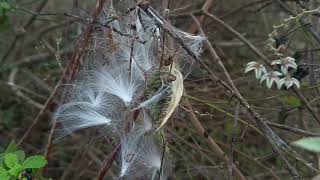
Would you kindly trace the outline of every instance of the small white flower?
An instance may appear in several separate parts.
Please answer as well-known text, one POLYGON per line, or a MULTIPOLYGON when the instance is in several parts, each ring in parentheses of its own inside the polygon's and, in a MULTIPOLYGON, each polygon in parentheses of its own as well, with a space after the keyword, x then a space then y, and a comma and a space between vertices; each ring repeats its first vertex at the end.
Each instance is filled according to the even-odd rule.
POLYGON ((255 71, 255 75, 257 79, 261 79, 260 78, 263 73, 266 73, 266 69, 263 64, 262 64, 258 62, 252 61, 253 62, 249 62, 246 67, 245 69, 245 73, 246 73, 253 70, 255 71))
POLYGON ((266 80, 266 84, 269 89, 271 88, 274 82, 278 83, 279 79, 279 76, 283 75, 280 72, 276 71, 272 71, 268 73, 266 73, 263 75, 262 76, 260 80, 260 84, 261 83, 265 80, 266 80))
POLYGON ((286 75, 288 72, 288 68, 290 67, 296 69, 297 69, 297 64, 295 63, 295 59, 291 57, 288 57, 284 58, 280 58, 282 59, 272 61, 271 65, 273 65, 280 64, 281 66, 281 70, 284 75, 286 75))
POLYGON ((279 90, 281 88, 283 84, 285 85, 288 90, 291 86, 296 85, 296 87, 300 88, 300 83, 297 79, 293 78, 290 77, 292 76, 287 75, 287 76, 279 80, 277 84, 279 90))

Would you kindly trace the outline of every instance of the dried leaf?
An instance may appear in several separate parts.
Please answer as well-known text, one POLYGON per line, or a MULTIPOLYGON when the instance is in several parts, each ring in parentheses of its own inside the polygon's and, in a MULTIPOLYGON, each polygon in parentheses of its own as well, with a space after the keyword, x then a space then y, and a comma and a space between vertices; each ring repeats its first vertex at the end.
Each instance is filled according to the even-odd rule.
POLYGON ((176 79, 172 84, 172 96, 168 107, 165 112, 165 116, 162 121, 162 122, 158 128, 156 129, 158 130, 163 127, 165 123, 166 123, 173 113, 178 105, 183 94, 183 88, 184 90, 183 81, 183 77, 179 70, 177 69, 175 64, 174 63, 172 69, 172 73, 175 77, 176 75, 176 79))

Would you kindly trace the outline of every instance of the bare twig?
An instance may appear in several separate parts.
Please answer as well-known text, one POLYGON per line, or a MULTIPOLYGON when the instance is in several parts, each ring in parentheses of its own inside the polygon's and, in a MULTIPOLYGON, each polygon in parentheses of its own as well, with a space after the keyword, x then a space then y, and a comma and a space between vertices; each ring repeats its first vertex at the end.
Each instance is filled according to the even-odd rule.
MULTIPOLYGON (((267 57, 260 51, 250 42, 238 32, 229 25, 225 23, 225 22, 214 15, 209 13, 209 12, 204 11, 203 13, 208 16, 208 17, 221 25, 232 34, 240 40, 245 44, 269 67, 271 66, 269 61, 267 57)), ((312 109, 312 107, 309 102, 299 90, 295 88, 291 88, 293 91, 303 103, 307 108, 312 115, 319 124, 320 124, 320 118, 318 114, 312 109)))
POLYGON ((266 121, 267 124, 272 127, 288 131, 289 132, 290 132, 306 136, 320 136, 320 134, 307 131, 301 129, 288 126, 272 122, 266 121))
MULTIPOLYGON (((91 34, 93 30, 94 24, 96 21, 102 9, 103 5, 106 1, 107 0, 99 0, 97 3, 96 7, 92 15, 93 19, 92 22, 87 28, 76 49, 76 50, 69 63, 66 70, 55 87, 53 91, 40 111, 37 116, 24 134, 18 142, 17 144, 19 145, 28 137, 32 130, 39 121, 46 110, 51 106, 53 106, 53 98, 56 96, 58 87, 62 84, 66 84, 68 81, 69 83, 77 71, 80 64, 80 59, 84 51, 84 49, 88 44, 91 37, 91 34)), ((54 127, 56 126, 55 123, 51 126, 54 127)))
MULTIPOLYGON (((53 56, 53 54, 49 52, 42 52, 44 53, 40 53, 23 58, 22 59, 7 65, 0 67, 0 72, 10 69, 18 67, 30 65, 30 64, 35 65, 35 64, 43 62, 48 61, 48 58, 53 56)), ((60 56, 71 52, 71 48, 65 48, 61 50, 60 51, 60 56)))
MULTIPOLYGON (((320 136, 320 134, 318 133, 311 132, 307 131, 301 129, 288 126, 272 122, 268 121, 265 121, 269 126, 275 128, 287 131, 292 133, 299 134, 305 136, 320 136)), ((224 110, 221 108, 213 104, 200 99, 196 98, 192 96, 188 95, 188 98, 201 103, 205 104, 205 105, 218 111, 225 114, 226 115, 231 118, 235 118, 233 114, 224 110)), ((244 125, 247 126, 249 126, 258 133, 262 135, 262 132, 255 128, 257 127, 250 125, 248 125, 248 123, 246 121, 240 118, 238 118, 238 121, 244 125)))
MULTIPOLYGON (((289 171, 294 176, 299 176, 298 172, 291 166, 287 159, 283 154, 282 150, 277 145, 279 142, 284 144, 286 143, 281 142, 280 139, 270 128, 260 116, 259 114, 252 109, 246 100, 245 100, 237 89, 237 88, 234 84, 229 74, 220 59, 212 46, 208 40, 205 40, 205 43, 210 53, 221 68, 227 80, 231 86, 232 91, 235 93, 231 94, 236 97, 243 107, 244 106, 247 110, 247 111, 251 117, 251 118, 255 119, 255 121, 259 128, 261 129, 265 136, 273 146, 273 147, 277 152, 280 156, 282 160, 286 163, 289 171)), ((193 17, 193 18, 198 26, 199 30, 203 35, 204 33, 199 22, 193 17)), ((257 51, 255 52, 259 53, 261 52, 257 51)), ((287 148, 290 149, 289 145, 287 148)))
MULTIPOLYGON (((75 74, 78 70, 80 66, 80 60, 84 52, 85 47, 89 44, 94 27, 94 25, 96 22, 100 13, 102 12, 103 6, 106 2, 108 0, 98 0, 96 4, 95 10, 93 11, 92 16, 92 20, 91 24, 87 27, 83 36, 84 36, 80 41, 78 45, 77 51, 74 53, 71 59, 71 62, 67 68, 64 75, 62 77, 61 82, 64 83, 70 82, 73 78, 75 74)), ((45 152, 45 155, 47 159, 48 160, 54 134, 57 123, 55 119, 54 119, 50 132, 48 139, 48 141, 45 152)), ((64 95, 63 93, 62 98, 63 100, 65 93, 64 95)))
POLYGON ((20 87, 15 85, 15 77, 18 71, 18 69, 17 68, 13 68, 11 72, 9 78, 8 83, 11 87, 14 92, 15 92, 17 96, 25 100, 26 100, 26 102, 34 106, 39 109, 42 109, 43 107, 43 105, 38 102, 37 102, 24 94, 25 93, 22 93, 18 87, 20 87))
MULTIPOLYGON (((236 136, 237 132, 236 134, 235 130, 237 127, 239 117, 239 113, 240 107, 239 103, 237 102, 235 106, 235 109, 233 121, 233 126, 231 134, 232 138, 231 136, 231 144, 230 149, 231 159, 230 157, 231 165, 234 161, 234 149, 237 136, 236 138, 236 136)), ((231 177, 230 179, 232 180, 233 178, 233 173, 234 173, 232 168, 229 168, 230 173, 231 177)))
MULTIPOLYGON (((201 9, 204 11, 208 11, 211 7, 213 3, 213 0, 206 0, 206 1, 202 7, 201 9)), ((196 32, 198 28, 197 27, 194 23, 188 31, 192 33, 196 32)), ((205 15, 202 15, 198 18, 199 22, 203 22, 205 18, 205 15)))
MULTIPOLYGON (((231 87, 215 75, 208 67, 190 48, 177 33, 173 30, 171 25, 166 21, 162 18, 156 14, 155 10, 148 5, 142 4, 138 4, 146 13, 149 17, 153 19, 155 23, 165 31, 183 47, 187 52, 196 62, 200 64, 203 69, 207 71, 211 80, 218 83, 223 87, 239 101, 241 105, 245 108, 249 115, 256 123, 259 128, 263 131, 265 136, 269 142, 280 155, 284 162, 287 162, 287 159, 283 155, 281 151, 284 151, 294 157, 298 160, 302 162, 311 169, 317 172, 317 170, 304 161, 296 152, 279 137, 275 134, 256 111, 252 109, 248 103, 234 87, 231 87)), ((297 177, 299 176, 295 169, 289 169, 293 176, 297 177)), ((214 54, 214 58, 216 62, 221 63, 220 59, 217 55, 213 49, 214 54)), ((289 168, 293 167, 288 164, 287 167, 289 168)), ((225 69, 223 65, 222 67, 225 69)))
MULTIPOLYGON (((7 51, 4 55, 0 60, 0 64, 4 62, 12 52, 14 49, 16 45, 19 40, 19 39, 23 38, 25 34, 17 34, 14 38, 7 51)), ((35 13, 34 15, 32 15, 25 25, 23 27, 24 30, 27 30, 32 24, 35 20, 37 16, 35 13)), ((42 0, 37 8, 36 7, 36 12, 38 13, 42 12, 41 11, 44 7, 47 4, 48 0, 42 0)))
POLYGON ((34 120, 33 121, 31 125, 29 126, 27 130, 20 139, 17 144, 17 145, 21 145, 24 140, 28 137, 35 126, 38 123, 42 116, 48 108, 52 103, 53 99, 57 93, 57 90, 61 83, 61 81, 59 81, 45 103, 34 120))
MULTIPOLYGON (((291 15, 296 16, 297 14, 288 7, 286 3, 280 0, 274 0, 275 2, 279 4, 281 8, 287 12, 287 13, 291 15)), ((311 34, 316 41, 320 44, 320 36, 316 30, 312 27, 308 26, 310 27, 306 27, 307 29, 311 34)), ((305 20, 304 20, 300 18, 299 19, 299 23, 302 24, 306 24, 305 20)))
MULTIPOLYGON (((236 149, 234 149, 235 153, 236 153, 251 161, 262 168, 269 172, 272 177, 276 180, 280 180, 280 179, 274 171, 270 168, 269 168, 258 160, 236 149)), ((218 142, 217 140, 217 144, 218 144, 222 147, 227 148, 229 147, 225 144, 221 142, 218 142)))
POLYGON ((250 42, 241 34, 229 25, 224 22, 224 21, 212 14, 207 11, 204 11, 202 12, 212 20, 219 24, 236 37, 251 49, 257 56, 263 60, 266 65, 269 65, 270 63, 267 57, 260 51, 250 42))
POLYGON ((113 150, 109 155, 103 164, 99 172, 99 174, 97 178, 97 180, 103 180, 106 174, 110 168, 112 164, 116 157, 116 156, 121 148, 121 143, 119 143, 113 150))
POLYGON ((188 114, 190 120, 193 125, 201 136, 205 138, 209 146, 213 151, 217 153, 218 157, 224 160, 226 164, 230 164, 230 165, 232 168, 232 170, 237 178, 238 179, 244 180, 246 179, 242 174, 241 172, 228 157, 224 151, 220 148, 211 136, 209 136, 207 132, 200 122, 197 118, 193 111, 192 107, 187 98, 184 103, 185 107, 189 110, 186 111, 188 114))
POLYGON ((222 19, 232 16, 230 15, 234 15, 238 12, 243 12, 240 10, 246 9, 244 8, 249 8, 249 7, 257 5, 262 3, 266 3, 267 4, 271 2, 273 0, 258 0, 250 2, 249 2, 241 6, 236 8, 225 14, 221 16, 219 16, 221 20, 222 19))

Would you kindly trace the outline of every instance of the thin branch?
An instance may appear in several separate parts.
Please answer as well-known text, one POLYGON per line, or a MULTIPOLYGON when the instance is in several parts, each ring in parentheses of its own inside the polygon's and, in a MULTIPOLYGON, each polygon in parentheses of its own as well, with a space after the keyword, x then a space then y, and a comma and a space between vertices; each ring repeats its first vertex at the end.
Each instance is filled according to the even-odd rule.
MULTIPOLYGON (((286 164, 286 166, 289 172, 295 177, 300 177, 300 176, 294 167, 292 167, 288 160, 283 153, 284 152, 288 153, 289 154, 293 157, 302 162, 306 165, 311 169, 315 169, 309 165, 303 160, 299 154, 298 154, 288 145, 277 135, 273 132, 271 128, 267 125, 265 121, 256 111, 252 109, 248 103, 242 96, 238 90, 225 67, 221 61, 219 57, 209 41, 206 38, 205 43, 210 54, 211 54, 222 70, 224 74, 231 86, 234 93, 232 95, 236 97, 243 107, 245 107, 250 117, 254 119, 257 125, 262 131, 269 142, 273 147, 280 157, 286 164)), ((193 18, 197 25, 201 34, 205 34, 200 24, 194 16, 192 15, 193 18)), ((261 54, 263 57, 263 54, 259 51, 253 46, 252 46, 255 50, 257 54, 261 54)))
POLYGON ((241 41, 246 45, 248 46, 248 48, 252 50, 266 65, 270 65, 270 63, 267 57, 260 51, 250 42, 241 34, 229 25, 219 18, 212 14, 207 11, 204 11, 202 12, 212 20, 219 24, 241 41))
MULTIPOLYGON (((230 157, 231 165, 234 161, 234 149, 236 140, 237 136, 236 138, 237 133, 235 131, 238 125, 239 113, 241 107, 240 106, 238 102, 237 102, 235 106, 234 116, 232 126, 233 126, 231 134, 232 134, 231 141, 230 149, 231 159, 230 157)), ((231 180, 233 179, 233 173, 234 173, 232 168, 228 169, 230 170, 231 180)))
MULTIPOLYGON (((202 7, 201 10, 206 11, 208 11, 211 7, 213 3, 213 0, 206 0, 206 1, 202 7)), ((197 27, 194 23, 188 31, 192 33, 196 32, 198 28, 197 27)), ((205 15, 202 15, 198 18, 199 22, 203 22, 205 19, 205 15)))
POLYGON ((315 133, 307 131, 301 129, 288 126, 272 122, 267 121, 266 123, 270 126, 276 128, 288 131, 289 132, 290 132, 298 134, 305 136, 320 136, 320 134, 319 133, 315 133))
POLYGON ((38 102, 37 102, 24 94, 25 93, 22 93, 18 87, 20 87, 15 84, 15 77, 18 72, 18 69, 17 68, 13 68, 9 76, 8 85, 10 85, 12 90, 14 91, 12 92, 15 92, 17 96, 23 99, 28 103, 34 106, 39 109, 42 109, 43 107, 43 105, 38 102))
MULTIPOLYGON (((22 59, 7 65, 0 67, 0 72, 23 66, 27 66, 31 64, 34 66, 35 65, 38 63, 48 61, 49 57, 55 56, 50 52, 44 52, 42 53, 41 53, 25 57, 22 59)), ((65 49, 60 50, 60 56, 63 55, 67 54, 71 52, 71 48, 63 48, 65 49)))
MULTIPOLYGON (((280 179, 274 171, 270 168, 269 168, 262 163, 258 160, 257 159, 250 156, 236 149, 234 149, 235 153, 236 153, 251 161, 262 168, 269 172, 272 177, 276 180, 280 180, 280 179)), ((229 147, 225 144, 221 142, 217 141, 217 145, 218 144, 222 147, 227 148, 229 147)))
MULTIPOLYGON (((305 136, 320 136, 320 134, 318 133, 311 132, 307 131, 301 129, 288 126, 272 122, 268 121, 265 121, 267 125, 268 125, 271 127, 287 131, 292 133, 299 134, 305 136)), ((211 103, 207 102, 204 100, 188 95, 187 94, 187 98, 201 103, 222 113, 231 118, 235 118, 233 114, 227 111, 226 111, 219 107, 211 103)), ((240 118, 238 118, 238 121, 243 124, 243 125, 248 126, 254 130, 258 133, 262 135, 263 135, 262 132, 257 129, 256 128, 255 126, 251 125, 250 125, 244 120, 240 118)))
POLYGON ((190 120, 193 125, 196 129, 198 133, 199 134, 206 139, 207 142, 209 146, 213 151, 217 153, 217 155, 219 158, 224 160, 226 164, 230 164, 230 166, 231 166, 235 176, 239 179, 244 180, 246 179, 242 174, 241 172, 228 157, 226 154, 219 146, 211 136, 209 136, 207 132, 200 122, 197 118, 193 111, 193 109, 191 105, 188 100, 187 98, 184 103, 184 104, 187 109, 186 113, 187 111, 190 120))
MULTIPOLYGON (((256 123, 259 128, 263 131, 265 136, 269 142, 274 148, 278 153, 285 163, 287 160, 283 155, 281 151, 284 151, 294 157, 298 160, 302 162, 311 169, 317 172, 317 170, 304 161, 297 153, 278 136, 274 133, 257 112, 253 110, 246 100, 242 97, 238 90, 233 87, 231 87, 215 75, 208 67, 190 48, 177 33, 173 30, 171 25, 157 14, 153 8, 150 5, 141 3, 139 7, 143 9, 148 16, 153 19, 155 23, 165 31, 183 47, 186 51, 196 62, 200 64, 203 69, 208 73, 211 80, 218 83, 223 87, 239 101, 241 105, 245 108, 249 115, 256 123)), ((289 171, 296 177, 300 177, 299 176, 295 169, 291 169, 290 163, 288 165, 289 171)), ((216 52, 212 49, 214 53, 214 58, 217 63, 221 62, 220 58, 217 56, 216 52)), ((221 68, 225 69, 222 63, 221 68)))
MULTIPOLYGON (((281 8, 287 12, 289 14, 293 16, 294 16, 298 15, 288 7, 286 3, 280 0, 273 0, 275 1, 279 4, 281 8)), ((320 44, 320 36, 316 30, 311 26, 312 27, 306 27, 307 29, 318 43, 320 44)), ((299 18, 299 23, 302 24, 306 24, 305 20, 304 20, 301 18, 299 18)))
POLYGON ((231 12, 228 12, 225 14, 221 16, 218 16, 222 19, 224 19, 231 16, 232 15, 234 15, 238 12, 242 12, 242 10, 245 10, 243 9, 248 8, 253 6, 258 5, 262 3, 266 3, 267 4, 273 0, 255 0, 257 1, 249 2, 247 3, 230 11, 231 12))
MULTIPOLYGON (((64 83, 70 82, 73 78, 75 74, 78 70, 80 66, 80 60, 84 52, 85 48, 89 44, 92 34, 94 27, 94 25, 96 22, 100 13, 102 12, 104 4, 105 4, 107 0, 98 0, 96 4, 95 10, 93 11, 92 16, 92 21, 90 25, 86 28, 85 32, 78 45, 77 51, 74 53, 71 59, 71 62, 67 68, 64 75, 62 77, 61 82, 64 83)), ((50 149, 51 151, 52 142, 54 135, 55 129, 57 125, 57 122, 54 118, 53 122, 48 139, 46 148, 45 152, 45 156, 47 160, 49 159, 50 149)), ((61 97, 61 99, 64 99, 65 93, 65 91, 61 97)))
POLYGON ((57 94, 57 90, 61 83, 61 80, 60 80, 55 87, 53 91, 50 95, 45 103, 34 120, 33 121, 31 125, 29 126, 27 130, 20 139, 17 144, 18 146, 22 144, 30 134, 33 129, 39 121, 40 120, 42 116, 49 107, 50 106, 52 105, 53 99, 56 95, 57 94))
MULTIPOLYGON (((229 25, 214 15, 208 12, 204 11, 203 13, 209 17, 209 18, 223 26, 223 27, 240 40, 245 44, 269 67, 271 67, 270 63, 267 57, 250 42, 243 36, 229 25)), ((320 124, 320 118, 318 114, 312 109, 312 107, 309 102, 299 90, 295 88, 291 88, 293 91, 303 103, 307 108, 312 115, 319 124, 320 124)))
MULTIPOLYGON (((25 36, 25 32, 24 34, 19 34, 14 37, 12 43, 10 44, 8 49, 4 55, 0 60, 0 64, 4 62, 13 51, 16 46, 17 42, 22 38, 25 36)), ((33 23, 36 19, 37 15, 35 14, 34 13, 23 27, 24 30, 27 30, 33 23)), ((48 0, 42 0, 38 7, 37 7, 35 12, 40 13, 46 4, 47 4, 48 0)))
POLYGON ((109 155, 103 164, 101 170, 100 168, 99 174, 97 178, 97 180, 103 180, 105 176, 111 167, 112 164, 115 159, 121 148, 121 143, 119 143, 113 150, 109 155))
MULTIPOLYGON (((24 134, 20 139, 17 144, 17 145, 21 145, 24 141, 30 134, 33 129, 39 121, 46 110, 54 105, 53 99, 56 96, 58 87, 62 84, 66 84, 71 81, 71 80, 77 71, 80 64, 80 59, 83 53, 85 48, 88 44, 94 27, 94 23, 95 23, 101 11, 103 6, 106 2, 106 0, 98 0, 96 7, 92 15, 93 19, 91 24, 87 27, 83 36, 76 49, 74 50, 76 50, 69 63, 66 70, 62 76, 47 100, 35 119, 34 119, 32 123, 24 134)), ((52 127, 56 127, 54 123, 52 127)))

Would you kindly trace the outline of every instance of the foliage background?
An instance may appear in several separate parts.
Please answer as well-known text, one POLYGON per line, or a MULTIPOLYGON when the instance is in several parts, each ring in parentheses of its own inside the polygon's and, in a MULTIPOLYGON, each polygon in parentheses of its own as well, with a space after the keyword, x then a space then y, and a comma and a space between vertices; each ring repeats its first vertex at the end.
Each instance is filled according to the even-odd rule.
MULTIPOLYGON (((11 7, 0 18, 0 57, 8 56, 0 61, 0 149, 5 149, 12 139, 19 141, 34 120, 55 87, 74 51, 85 24, 66 16, 64 13, 74 14, 84 18, 88 18, 95 6, 95 1, 62 0, 48 1, 22 0, 18 1, 10 1, 11 7), (41 14, 36 14, 40 5, 44 5, 41 14), (34 17, 29 26, 27 22, 34 17)), ((249 120, 244 108, 239 108, 239 119, 236 127, 233 126, 236 103, 223 88, 210 80, 205 72, 195 64, 192 72, 185 81, 186 91, 194 112, 209 134, 235 163, 248 179, 273 179, 269 172, 275 173, 280 179, 292 179, 282 162, 273 151, 270 145, 254 128, 255 124, 249 120)), ((259 59, 247 46, 224 28, 208 18, 204 18, 202 25, 207 37, 213 45, 237 87, 245 98, 267 121, 315 133, 319 132, 319 124, 292 91, 268 89, 257 81, 252 74, 243 74, 246 62, 259 59)), ((167 139, 175 165, 171 179, 230 179, 228 164, 219 159, 203 137, 198 134, 190 122, 188 111, 182 102, 165 128, 167 139)), ((49 164, 45 171, 45 175, 54 179, 94 179, 111 148, 102 135, 89 128, 52 144, 49 156, 49 164)), ((273 26, 289 15, 275 0, 214 0, 208 11, 214 14, 230 25, 269 57, 273 58, 266 48, 266 41, 273 26)), ((309 75, 303 78, 301 91, 311 104, 314 111, 319 115, 319 50, 319 43, 307 32, 306 28, 313 27, 319 35, 320 30, 319 14, 304 19, 309 23, 302 29, 297 22, 278 35, 288 43, 287 52, 291 56, 301 51, 298 64, 307 64, 309 75)), ((28 154, 43 154, 47 148, 52 123, 50 117, 54 107, 47 109, 21 146, 28 154)), ((187 31, 194 28, 194 23, 189 14, 200 10, 206 1, 202 0, 173 0, 170 7, 169 19, 172 24, 187 31)), ((284 1, 293 12, 300 12, 302 8, 313 9, 320 5, 319 0, 288 0, 284 1)), ((282 130, 273 127, 274 131, 288 143, 304 137, 306 133, 302 134, 292 133, 292 129, 282 130)), ((291 163, 306 180, 316 176, 300 163, 290 159, 291 163)), ((203 56, 210 69, 223 78, 221 70, 205 49, 203 56)), ((317 168, 319 156, 297 149, 310 162, 317 168)), ((160 13, 165 11, 168 0, 159 1, 155 0, 151 3, 160 13)), ((116 177, 118 164, 115 163, 107 178, 116 177)), ((63 84, 58 87, 59 91, 68 84, 63 84)))

